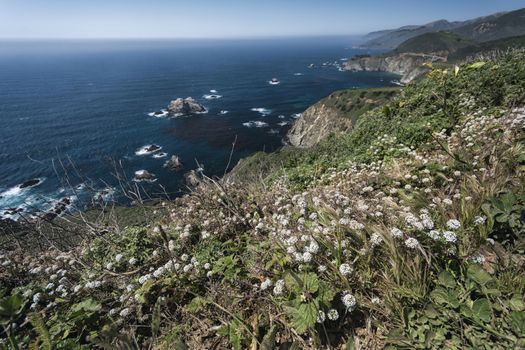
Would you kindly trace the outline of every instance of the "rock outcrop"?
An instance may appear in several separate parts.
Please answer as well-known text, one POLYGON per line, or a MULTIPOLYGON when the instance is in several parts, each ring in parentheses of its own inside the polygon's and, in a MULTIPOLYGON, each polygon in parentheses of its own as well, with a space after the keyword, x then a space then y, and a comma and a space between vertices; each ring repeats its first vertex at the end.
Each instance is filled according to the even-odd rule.
POLYGON ((184 174, 184 178, 187 185, 190 187, 194 188, 199 186, 202 180, 201 179, 198 172, 196 170, 192 170, 184 174))
POLYGON ((441 56, 433 55, 410 53, 402 53, 400 54, 385 56, 363 56, 352 58, 344 64, 344 69, 350 71, 372 71, 387 72, 399 75, 401 76, 401 82, 406 84, 428 72, 428 68, 424 66, 426 63, 441 62, 446 61, 446 58, 441 56))
POLYGON ((165 162, 164 167, 170 170, 175 171, 181 170, 183 166, 181 161, 179 157, 175 155, 172 155, 170 159, 165 162))
POLYGON ((176 116, 186 116, 194 114, 205 113, 207 112, 206 108, 202 105, 196 100, 190 97, 184 99, 182 98, 178 98, 175 100, 171 101, 168 107, 168 114, 176 116))
POLYGON ((351 119, 343 117, 341 111, 320 101, 320 102, 310 107, 303 113, 301 117, 297 119, 288 133, 286 139, 288 143, 296 147, 303 148, 308 148, 313 146, 334 133, 348 132, 352 127, 352 123, 351 119))

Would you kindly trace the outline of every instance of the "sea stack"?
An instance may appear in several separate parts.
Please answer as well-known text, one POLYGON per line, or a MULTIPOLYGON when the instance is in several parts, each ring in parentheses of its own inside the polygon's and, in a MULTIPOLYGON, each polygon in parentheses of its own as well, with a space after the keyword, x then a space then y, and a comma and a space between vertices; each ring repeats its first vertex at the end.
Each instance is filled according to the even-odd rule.
POLYGON ((179 116, 187 116, 193 114, 205 113, 207 112, 206 108, 197 101, 191 97, 183 99, 184 98, 178 98, 175 100, 171 101, 168 107, 168 111, 170 115, 179 116))

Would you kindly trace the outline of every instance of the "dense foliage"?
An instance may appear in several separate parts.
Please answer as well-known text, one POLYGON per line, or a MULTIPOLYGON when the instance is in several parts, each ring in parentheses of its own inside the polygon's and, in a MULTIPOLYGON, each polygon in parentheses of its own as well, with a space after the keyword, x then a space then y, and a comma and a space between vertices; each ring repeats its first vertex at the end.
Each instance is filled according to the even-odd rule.
POLYGON ((219 182, 210 180, 187 196, 162 204, 164 217, 146 224, 125 227, 104 225, 99 234, 69 251, 50 250, 38 255, 26 255, 22 249, 1 254, 0 347, 56 349, 106 348, 201 349, 340 349, 504 349, 525 347, 524 263, 525 201, 525 131, 525 53, 516 52, 492 62, 478 62, 454 69, 433 71, 427 79, 407 87, 396 99, 360 117, 353 133, 328 139, 315 149, 256 156, 264 167, 268 158, 280 166, 266 167, 267 175, 243 184, 238 176, 219 182))

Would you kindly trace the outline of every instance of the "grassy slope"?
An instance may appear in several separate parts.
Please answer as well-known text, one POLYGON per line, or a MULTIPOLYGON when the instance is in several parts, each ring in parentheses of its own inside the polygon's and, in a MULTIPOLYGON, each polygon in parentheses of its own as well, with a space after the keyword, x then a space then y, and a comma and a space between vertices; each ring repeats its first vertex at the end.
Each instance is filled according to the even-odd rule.
POLYGON ((454 33, 441 31, 441 32, 427 33, 407 40, 398 46, 394 52, 395 53, 403 53, 407 52, 416 53, 427 53, 448 52, 452 52, 462 48, 473 44, 473 40, 466 39, 454 33))
POLYGON ((491 41, 467 46, 459 49, 455 52, 448 56, 448 61, 452 63, 460 62, 470 57, 474 57, 478 55, 488 54, 493 51, 505 51, 509 49, 521 48, 525 47, 525 36, 517 36, 508 38, 491 41))
POLYGON ((525 347, 524 263, 525 153, 523 128, 525 109, 512 114, 508 108, 525 105, 525 53, 515 53, 498 61, 461 67, 458 73, 440 70, 432 72, 426 79, 409 86, 394 100, 361 116, 352 134, 331 138, 312 149, 274 158, 283 165, 247 188, 233 184, 211 183, 165 207, 169 213, 162 220, 146 225, 111 231, 66 254, 54 251, 38 256, 25 256, 22 251, 9 252, 1 257, 0 283, 6 297, 1 300, 0 318, 5 329, 1 336, 25 349, 31 342, 36 349, 52 342, 55 349, 91 348, 95 345, 107 348, 170 348, 299 349, 354 347, 364 349, 504 349, 525 347))

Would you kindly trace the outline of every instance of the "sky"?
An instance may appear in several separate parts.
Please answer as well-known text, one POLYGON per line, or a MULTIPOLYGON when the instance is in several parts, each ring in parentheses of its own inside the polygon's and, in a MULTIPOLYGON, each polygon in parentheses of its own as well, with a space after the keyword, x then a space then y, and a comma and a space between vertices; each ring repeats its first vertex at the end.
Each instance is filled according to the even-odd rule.
POLYGON ((421 24, 440 19, 463 20, 503 11, 507 11, 525 7, 525 0, 183 0, 0 0, 0 39, 61 38, 139 38, 240 38, 263 37, 314 36, 364 34, 371 31, 398 27, 409 24, 421 24))

